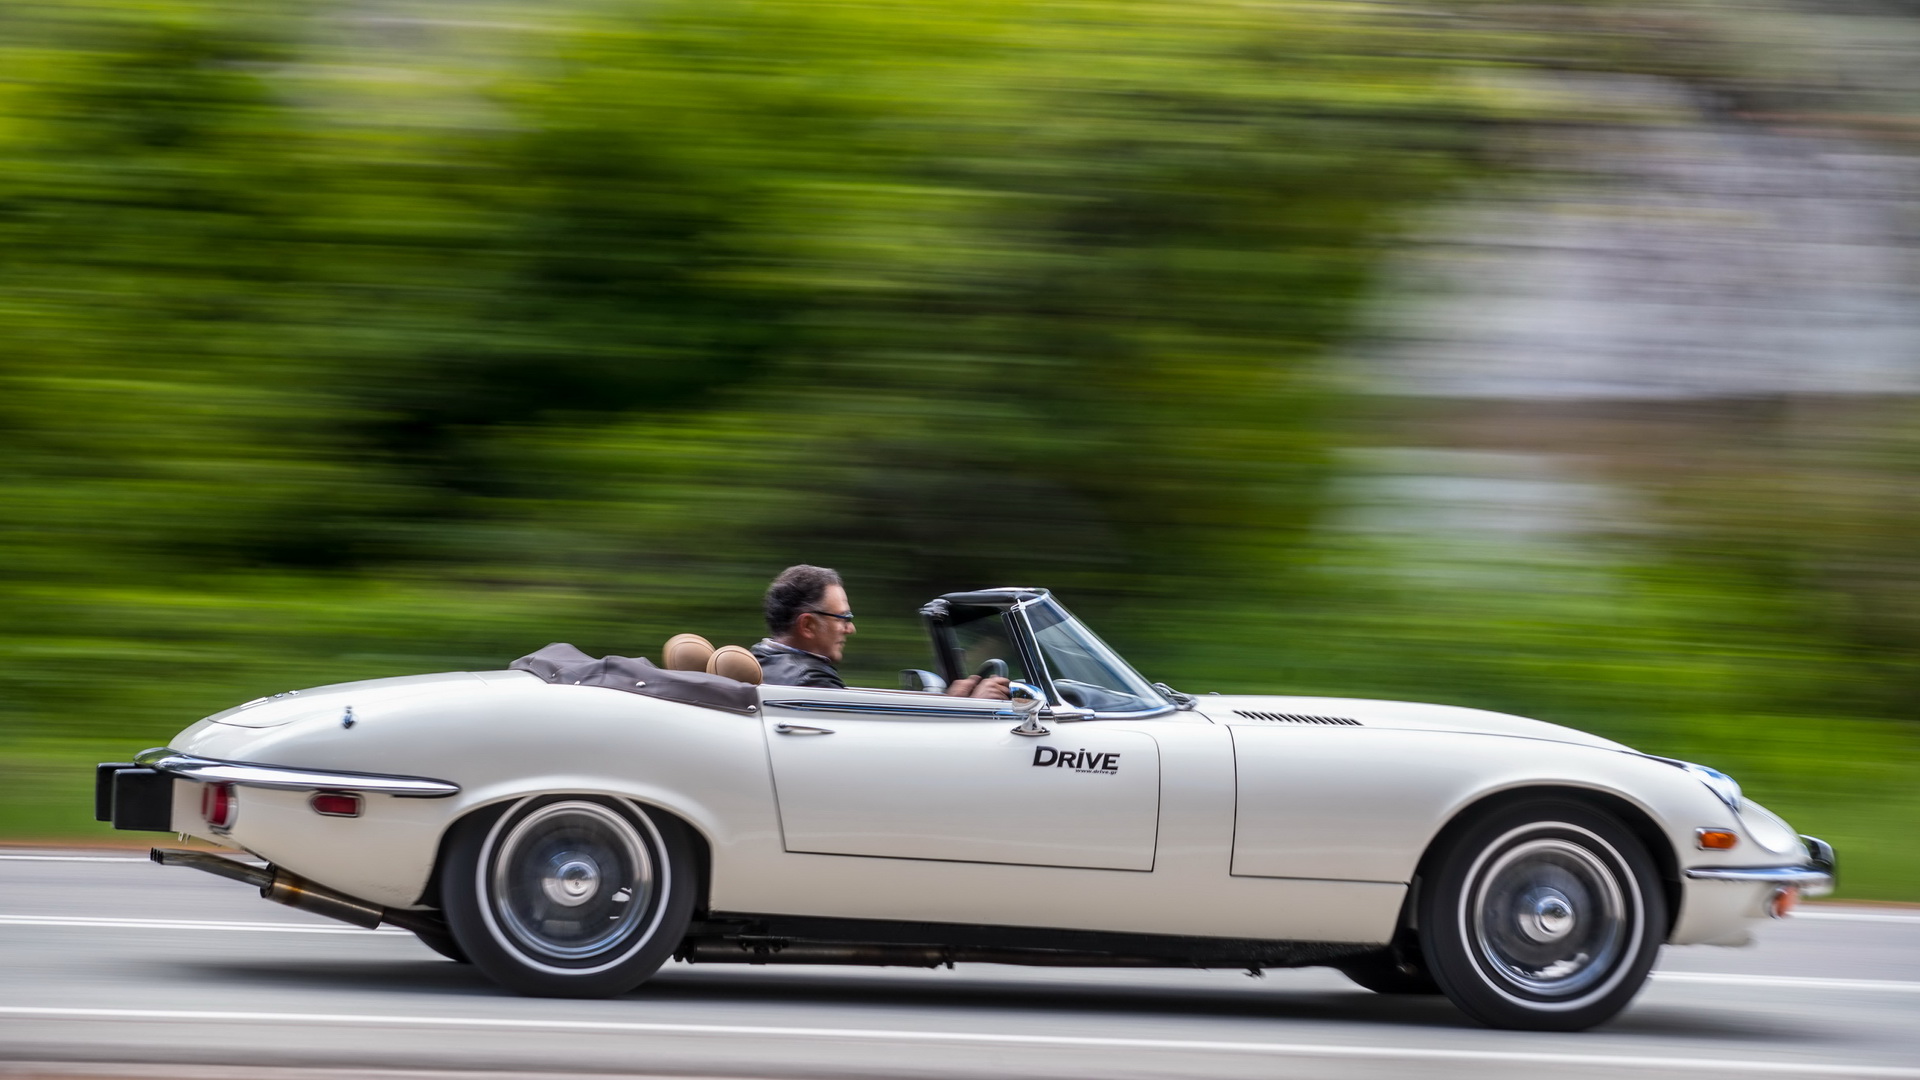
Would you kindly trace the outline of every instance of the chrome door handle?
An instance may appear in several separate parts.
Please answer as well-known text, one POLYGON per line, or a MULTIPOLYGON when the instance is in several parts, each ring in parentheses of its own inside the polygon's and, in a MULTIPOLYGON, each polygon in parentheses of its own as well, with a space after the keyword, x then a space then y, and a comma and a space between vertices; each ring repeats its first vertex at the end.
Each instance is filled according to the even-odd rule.
POLYGON ((785 723, 778 723, 773 727, 776 733, 784 735, 825 735, 834 733, 833 729, 785 723))

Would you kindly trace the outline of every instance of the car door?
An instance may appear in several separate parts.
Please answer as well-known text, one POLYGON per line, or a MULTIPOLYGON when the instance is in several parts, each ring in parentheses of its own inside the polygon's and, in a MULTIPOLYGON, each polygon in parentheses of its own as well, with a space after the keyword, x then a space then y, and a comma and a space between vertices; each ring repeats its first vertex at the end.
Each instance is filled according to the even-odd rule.
POLYGON ((785 849, 789 852, 1060 867, 1150 871, 1154 864, 1160 797, 1158 748, 1150 735, 1120 722, 1055 723, 1048 734, 1036 737, 1014 734, 1015 718, 1003 702, 894 691, 767 686, 762 689, 763 716, 785 849))

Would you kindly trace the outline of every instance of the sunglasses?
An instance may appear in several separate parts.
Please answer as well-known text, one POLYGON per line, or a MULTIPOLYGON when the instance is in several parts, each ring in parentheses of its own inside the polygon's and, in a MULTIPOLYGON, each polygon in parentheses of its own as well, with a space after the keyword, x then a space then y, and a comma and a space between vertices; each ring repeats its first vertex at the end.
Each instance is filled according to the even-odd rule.
POLYGON ((856 616, 850 611, 843 613, 835 613, 807 608, 800 613, 805 614, 813 614, 839 620, 846 623, 852 623, 856 616))

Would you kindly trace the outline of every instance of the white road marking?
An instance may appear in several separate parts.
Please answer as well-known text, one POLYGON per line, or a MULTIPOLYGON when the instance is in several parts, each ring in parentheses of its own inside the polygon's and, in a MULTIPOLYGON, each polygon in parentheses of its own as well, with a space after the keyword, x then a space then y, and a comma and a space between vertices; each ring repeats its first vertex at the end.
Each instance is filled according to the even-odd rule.
POLYGON ((377 934, 411 936, 410 931, 392 927, 370 930, 344 924, 308 924, 286 923, 58 916, 0 915, 0 925, 186 930, 339 934, 377 934))
POLYGON ((1920 914, 1913 915, 1877 912, 1853 911, 1813 911, 1802 908, 1795 911, 1789 918, 1794 921, 1799 919, 1883 923, 1907 923, 1920 924, 1920 914))
POLYGON ((40 855, 36 854, 0 854, 0 861, 82 862, 137 862, 144 863, 152 861, 149 857, 115 856, 40 855))
POLYGON ((1682 982, 1725 985, 1744 985, 1807 989, 1854 990, 1902 993, 1920 993, 1920 982, 1885 980, 1872 980, 1787 976, 1754 975, 1668 971, 1652 972, 1652 977, 1663 982, 1682 982))
POLYGON ((954 1043, 984 1045, 1267 1054, 1279 1056, 1532 1064, 1830 1076, 1920 1080, 1920 1068, 1721 1058, 1478 1050, 1443 1048, 1013 1034, 916 1030, 827 1028, 603 1021, 391 1015, 0 1006, 0 1018, 75 1019, 305 1024, 707 1036, 813 1038, 905 1043, 954 1043))

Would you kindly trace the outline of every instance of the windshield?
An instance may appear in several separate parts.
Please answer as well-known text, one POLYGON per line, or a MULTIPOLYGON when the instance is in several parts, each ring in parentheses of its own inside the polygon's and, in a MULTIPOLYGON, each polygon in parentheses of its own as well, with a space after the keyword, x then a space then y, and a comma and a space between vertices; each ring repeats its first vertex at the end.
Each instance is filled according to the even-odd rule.
POLYGON ((1169 703, 1094 634, 1049 596, 1025 605, 1024 610, 1053 681, 1054 687, 1066 704, 1103 713, 1148 711, 1166 708, 1169 703))
POLYGON ((958 678, 982 673, 984 664, 991 660, 1002 660, 1007 666, 1007 670, 999 673, 1014 679, 1025 680, 1027 676, 1020 661, 1020 656, 1008 633, 1003 608, 980 609, 973 618, 964 618, 953 623, 953 668, 958 678))

